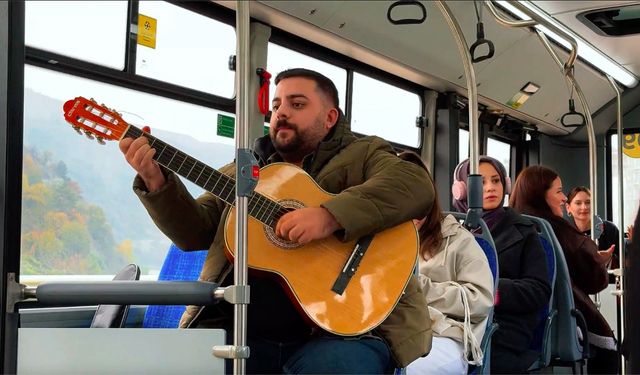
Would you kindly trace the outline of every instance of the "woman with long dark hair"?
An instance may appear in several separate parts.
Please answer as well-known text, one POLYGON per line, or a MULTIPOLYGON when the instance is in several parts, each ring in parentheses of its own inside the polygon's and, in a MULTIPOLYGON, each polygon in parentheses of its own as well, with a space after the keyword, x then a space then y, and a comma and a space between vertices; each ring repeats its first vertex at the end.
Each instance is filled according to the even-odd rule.
MULTIPOLYGON (((500 328, 496 331, 492 339, 491 360, 491 373, 526 373, 540 353, 531 349, 534 331, 540 322, 540 311, 549 303, 551 288, 547 272, 546 257, 533 223, 512 209, 503 206, 504 200, 510 189, 510 182, 505 167, 496 159, 486 156, 479 156, 479 172, 482 176, 483 184, 483 212, 482 217, 488 226, 495 243, 498 256, 499 270, 498 302, 495 307, 494 321, 498 323, 500 328)), ((468 208, 466 189, 469 171, 469 159, 459 164, 454 172, 454 183, 452 190, 454 200, 453 205, 459 212, 466 212, 468 208)))
POLYGON ((616 374, 618 369, 618 356, 617 345, 612 330, 589 296, 599 292, 607 287, 608 281, 606 265, 610 261, 613 248, 600 252, 596 244, 563 218, 563 209, 567 199, 562 190, 562 182, 558 174, 550 168, 536 165, 525 168, 517 178, 510 200, 510 205, 521 212, 546 219, 551 225, 564 253, 571 279, 573 295, 576 307, 584 315, 587 325, 592 358, 588 359, 588 374, 616 374))

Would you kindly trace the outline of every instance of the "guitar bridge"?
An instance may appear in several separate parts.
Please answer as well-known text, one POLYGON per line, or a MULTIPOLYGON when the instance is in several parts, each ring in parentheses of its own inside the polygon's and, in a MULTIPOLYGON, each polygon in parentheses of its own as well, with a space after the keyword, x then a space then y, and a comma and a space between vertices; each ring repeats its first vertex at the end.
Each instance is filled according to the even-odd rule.
POLYGON ((360 263, 372 241, 374 235, 369 235, 359 238, 351 254, 333 285, 331 290, 340 295, 342 295, 356 271, 360 263))

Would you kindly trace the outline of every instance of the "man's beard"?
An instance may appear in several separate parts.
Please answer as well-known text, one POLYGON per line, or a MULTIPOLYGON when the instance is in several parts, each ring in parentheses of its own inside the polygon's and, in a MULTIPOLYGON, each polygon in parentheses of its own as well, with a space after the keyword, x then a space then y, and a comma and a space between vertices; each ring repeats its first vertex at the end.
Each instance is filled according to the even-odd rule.
MULTIPOLYGON (((277 121, 273 134, 270 135, 273 145, 278 152, 286 161, 295 162, 299 162, 308 154, 312 152, 317 146, 317 144, 310 144, 312 141, 310 135, 311 128, 301 134, 297 125, 283 119, 277 121), (279 140, 277 134, 282 128, 291 130, 293 133, 285 142, 279 140)), ((313 126, 320 126, 322 125, 317 123, 313 126)))

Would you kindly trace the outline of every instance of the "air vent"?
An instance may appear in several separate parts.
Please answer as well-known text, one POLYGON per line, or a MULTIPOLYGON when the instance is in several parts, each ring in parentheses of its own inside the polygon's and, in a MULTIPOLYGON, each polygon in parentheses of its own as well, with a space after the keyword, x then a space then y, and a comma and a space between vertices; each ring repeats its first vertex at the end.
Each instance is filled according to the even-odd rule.
POLYGON ((602 9, 595 11, 591 11, 579 14, 577 18, 598 34, 606 36, 622 36, 640 33, 640 5, 632 5, 623 7, 602 9))

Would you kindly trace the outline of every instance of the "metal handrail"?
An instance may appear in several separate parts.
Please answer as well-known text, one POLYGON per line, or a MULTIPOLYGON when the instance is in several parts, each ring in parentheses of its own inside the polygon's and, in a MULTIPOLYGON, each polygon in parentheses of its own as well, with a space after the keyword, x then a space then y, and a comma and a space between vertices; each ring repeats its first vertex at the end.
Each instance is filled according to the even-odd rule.
MULTIPOLYGON (((596 143, 595 134, 591 112, 583 92, 573 74, 573 68, 569 71, 564 70, 561 61, 551 46, 548 39, 545 34, 538 30, 535 31, 544 46, 563 72, 565 78, 569 84, 573 86, 581 104, 586 117, 589 152, 589 176, 591 195, 591 212, 593 216, 596 212, 598 196, 597 181, 597 166, 596 143)), ((596 241, 595 234, 595 221, 591 219, 591 236, 592 240, 596 241)))
POLYGON ((532 27, 538 25, 538 22, 534 20, 519 20, 513 21, 506 18, 501 15, 493 4, 491 0, 488 0, 483 2, 492 14, 498 23, 506 27, 518 28, 525 27, 532 27))
POLYGON ((575 38, 564 30, 551 23, 550 23, 526 6, 520 2, 511 0, 507 2, 515 8, 522 12, 540 25, 548 28, 550 31, 560 35, 572 46, 567 60, 563 65, 563 70, 566 75, 572 70, 577 57, 578 45, 575 38))
MULTIPOLYGON (((618 211, 620 230, 618 231, 619 275, 617 275, 619 288, 617 295, 620 299, 618 306, 620 311, 619 326, 619 342, 624 342, 625 322, 624 300, 625 254, 624 227, 624 214, 623 175, 623 127, 622 110, 621 91, 615 80, 610 75, 606 75, 608 80, 616 95, 616 106, 617 110, 616 121, 616 126, 618 137, 618 153, 617 157, 618 161, 618 211)), ((624 360, 621 363, 621 374, 626 374, 626 364, 624 360)))

